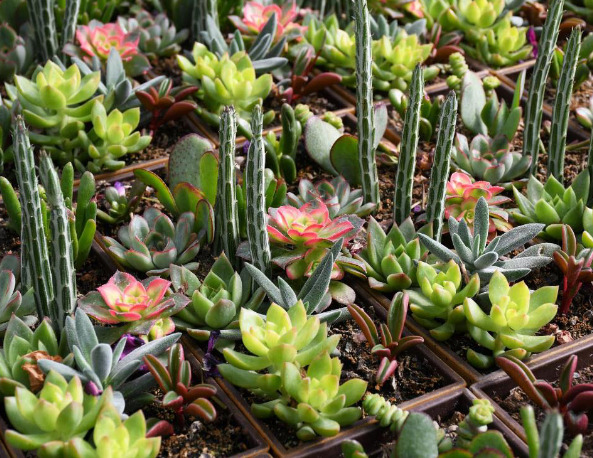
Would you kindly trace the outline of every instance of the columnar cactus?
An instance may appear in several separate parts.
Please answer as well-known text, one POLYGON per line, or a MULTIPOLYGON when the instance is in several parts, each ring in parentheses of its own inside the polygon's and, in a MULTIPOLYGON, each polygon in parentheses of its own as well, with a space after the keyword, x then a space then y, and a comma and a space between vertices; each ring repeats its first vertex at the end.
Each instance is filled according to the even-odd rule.
POLYGON ((51 320, 60 324, 64 323, 65 316, 73 312, 76 306, 76 272, 74 266, 74 258, 72 246, 72 241, 66 206, 56 171, 51 159, 46 153, 42 151, 40 166, 41 179, 46 192, 47 203, 50 208, 50 216, 49 220, 51 236, 52 252, 52 279, 54 284, 55 298, 55 321, 53 315, 51 320))
POLYGON ((269 240, 266 228, 265 181, 264 175, 265 163, 265 154, 262 136, 262 127, 263 121, 261 107, 257 104, 252 113, 251 129, 253 134, 247 155, 247 161, 245 173, 246 187, 246 202, 247 210, 246 214, 247 228, 247 233, 252 260, 259 269, 265 272, 269 272, 271 259, 269 240))
POLYGON ((63 28, 61 38, 61 44, 62 50, 65 45, 73 41, 76 31, 78 16, 80 9, 81 0, 67 0, 66 5, 63 28))
POLYGON ((219 22, 218 13, 217 0, 201 0, 194 3, 192 13, 191 28, 192 34, 195 40, 204 41, 200 39, 201 33, 207 30, 207 18, 210 16, 217 26, 219 22))
POLYGON ((567 129, 570 112, 570 108, 576 70, 580 52, 581 38, 581 32, 579 28, 575 27, 572 32, 569 40, 567 46, 557 89, 556 96, 551 125, 551 132, 549 144, 549 152, 548 175, 553 175, 562 182, 563 177, 565 152, 567 129))
POLYGON ((217 196, 215 206, 215 224, 219 229, 215 247, 218 252, 224 251, 231 262, 236 262, 237 258, 235 254, 239 243, 239 224, 237 212, 236 182, 235 173, 235 151, 236 125, 236 115, 233 106, 224 108, 221 117, 220 140, 220 154, 217 196))
POLYGON ((428 222, 433 224, 433 232, 435 241, 439 241, 441 236, 445 206, 447 179, 449 172, 451 155, 455 133, 455 129, 457 116, 457 98, 455 92, 451 92, 444 103, 441 112, 437 140, 429 190, 428 204, 426 210, 426 218, 428 222))
POLYGON ((523 155, 532 155, 531 173, 535 174, 537 170, 540 145, 540 129, 543 112, 542 108, 547 78, 558 37, 560 23, 563 13, 564 0, 554 0, 551 3, 538 45, 538 57, 533 70, 529 88, 529 92, 524 121, 525 125, 523 147, 523 155))
POLYGON ((41 58, 41 61, 45 62, 51 59, 56 55, 58 48, 58 40, 53 5, 53 0, 27 0, 27 4, 30 21, 34 28, 37 48, 41 58))
MULTIPOLYGON (((20 196, 23 219, 21 237, 23 249, 22 258, 22 281, 26 288, 34 287, 36 307, 40 318, 48 316, 54 319, 52 308, 54 301, 54 291, 52 283, 52 273, 44 229, 43 216, 33 153, 28 137, 23 119, 19 115, 14 130, 14 152, 17 180, 20 192, 20 196)), ((53 321, 55 326, 58 321, 53 321)))
POLYGON ((364 198, 365 203, 379 203, 379 190, 377 168, 375 158, 375 115, 373 105, 372 72, 371 68, 372 62, 371 37, 367 0, 356 0, 355 15, 356 43, 357 117, 359 140, 358 144, 359 160, 364 198))

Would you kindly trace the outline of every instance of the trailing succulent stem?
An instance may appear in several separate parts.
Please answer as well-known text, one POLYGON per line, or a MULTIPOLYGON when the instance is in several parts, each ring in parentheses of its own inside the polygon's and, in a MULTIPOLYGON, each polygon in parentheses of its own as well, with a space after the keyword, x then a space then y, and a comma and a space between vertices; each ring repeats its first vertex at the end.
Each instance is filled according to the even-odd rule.
POLYGON ((454 140, 458 106, 457 99, 455 92, 450 92, 442 107, 441 112, 433 166, 431 173, 428 202, 426 210, 426 216, 427 222, 433 224, 433 228, 434 240, 440 241, 443 223, 442 221, 445 208, 446 190, 447 179, 449 172, 451 154, 454 140))
POLYGON ((357 89, 356 93, 357 105, 357 125, 359 137, 358 147, 364 203, 379 203, 379 192, 377 168, 375 158, 375 149, 374 145, 375 133, 375 116, 373 104, 372 72, 371 68, 372 62, 371 37, 367 0, 356 0, 355 10, 356 48, 356 69, 357 89))
POLYGON ((579 28, 575 27, 570 36, 567 46, 557 89, 555 102, 552 119, 548 155, 549 153, 548 175, 554 175, 558 180, 562 181, 563 179, 566 139, 570 108, 576 70, 579 57, 581 41, 581 33, 579 28))
POLYGON ((524 121, 525 125, 523 147, 523 155, 532 155, 531 172, 533 175, 537 170, 540 145, 540 129, 543 111, 542 108, 546 84, 546 80, 548 75, 559 33, 559 27, 563 13, 564 0, 554 0, 551 3, 538 45, 538 57, 534 66, 530 83, 529 91, 524 121))
POLYGON ((414 70, 410 90, 409 104, 406 112, 402 137, 398 168, 396 176, 394 203, 394 222, 400 224, 410 215, 411 209, 413 182, 416 159, 416 153, 419 136, 419 130, 421 114, 421 104, 424 97, 424 79, 422 67, 418 64, 414 70))
POLYGON ((267 215, 265 201, 265 150, 262 135, 263 118, 260 104, 255 106, 252 115, 251 128, 253 136, 249 146, 245 175, 246 185, 246 208, 247 233, 252 260, 261 271, 269 273, 271 257, 268 234, 266 228, 266 219, 267 215))
POLYGON ((215 206, 215 223, 217 228, 216 251, 224 251, 231 263, 235 263, 237 259, 235 255, 239 241, 239 224, 237 212, 236 182, 235 169, 235 143, 237 124, 235 111, 232 106, 224 109, 221 115, 220 132, 220 154, 218 184, 217 196, 215 206))

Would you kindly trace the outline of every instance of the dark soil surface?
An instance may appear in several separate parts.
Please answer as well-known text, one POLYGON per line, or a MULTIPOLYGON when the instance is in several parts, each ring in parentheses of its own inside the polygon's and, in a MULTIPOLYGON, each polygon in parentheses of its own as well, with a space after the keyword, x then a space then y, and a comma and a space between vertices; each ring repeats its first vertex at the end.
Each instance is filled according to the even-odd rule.
MULTIPOLYGON (((590 75, 589 79, 584 82, 575 90, 573 92, 571 99, 571 119, 575 109, 579 107, 588 106, 590 100, 593 95, 593 76, 590 75)), ((546 87, 545 98, 545 102, 552 107, 554 107, 557 89, 549 81, 546 87)))

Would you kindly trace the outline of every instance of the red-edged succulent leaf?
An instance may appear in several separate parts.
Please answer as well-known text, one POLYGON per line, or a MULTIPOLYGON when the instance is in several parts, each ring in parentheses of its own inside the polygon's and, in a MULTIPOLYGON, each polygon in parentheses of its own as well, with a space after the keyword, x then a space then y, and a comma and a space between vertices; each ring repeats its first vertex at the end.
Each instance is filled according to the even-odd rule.
POLYGON ((346 305, 351 315, 359 326, 369 344, 373 345, 377 345, 379 341, 377 330, 375 325, 369 316, 362 308, 355 304, 346 305))
POLYGON ((567 411, 572 412, 587 412, 593 409, 593 391, 585 391, 576 395, 573 400, 566 405, 567 411))
POLYGON ((205 421, 212 421, 216 419, 217 413, 215 408, 211 402, 207 399, 203 398, 199 398, 190 404, 185 408, 185 414, 191 415, 202 418, 205 421))
POLYGON ((178 102, 186 99, 193 94, 198 90, 198 87, 194 86, 190 86, 180 90, 180 91, 176 93, 175 97, 175 101, 178 102))
POLYGON ((192 101, 179 101, 170 106, 166 113, 163 117, 161 121, 163 124, 170 121, 178 119, 196 109, 197 107, 196 103, 192 101))
POLYGON ((136 94, 137 97, 142 104, 146 110, 151 112, 155 110, 155 107, 157 100, 153 98, 150 94, 145 91, 137 91, 136 94))
POLYGON ((564 416, 564 420, 568 430, 572 435, 583 434, 587 433, 589 420, 586 413, 575 414, 569 411, 564 416))
POLYGON ((566 396, 573 385, 573 381, 574 373, 576 370, 578 362, 578 357, 575 355, 571 355, 565 365, 560 375, 559 380, 559 386, 563 394, 566 396))
POLYGON ((571 227, 568 225, 563 225, 562 230, 562 250, 570 256, 576 256, 577 252, 577 242, 575 234, 571 227))
POLYGON ((174 434, 174 429, 172 425, 167 421, 163 420, 160 420, 153 423, 147 421, 147 427, 146 438, 149 438, 163 436, 169 436, 174 434))
POLYGON ((532 385, 537 389, 539 393, 546 401, 549 407, 553 408, 558 406, 560 401, 559 396, 561 396, 560 390, 556 390, 552 385, 545 381, 537 381, 532 385))
POLYGON ((388 347, 393 341, 393 339, 391 333, 389 329, 385 323, 380 323, 380 328, 381 342, 383 346, 388 347))
POLYGON ((565 405, 569 403, 580 394, 585 392, 592 391, 593 393, 593 384, 589 383, 582 383, 584 384, 575 385, 570 388, 564 395, 561 402, 565 405))
POLYGON ((392 377, 399 363, 395 360, 389 360, 389 358, 383 357, 380 363, 377 371, 376 378, 377 383, 381 385, 391 377, 392 377))
MULTIPOLYGON (((392 357, 395 358, 400 354, 415 346, 424 342, 424 339, 420 336, 406 336, 399 341, 397 345, 393 347, 392 353, 392 357)), ((390 348, 393 346, 391 344, 390 348)))
POLYGON ((144 358, 144 362, 151 373, 162 390, 166 392, 174 389, 174 386, 171 377, 168 370, 160 360, 156 356, 148 354, 144 358))
POLYGON ((319 74, 312 78, 301 91, 301 95, 306 95, 318 92, 326 87, 340 83, 342 81, 342 77, 336 73, 330 72, 325 72, 320 74, 319 74))
POLYGON ((216 393, 216 389, 213 385, 207 384, 199 384, 189 389, 187 396, 188 402, 192 402, 197 399, 202 398, 206 398, 214 396, 216 393))
POLYGON ((170 348, 168 356, 168 371, 172 380, 172 384, 175 385, 181 380, 181 375, 182 365, 185 360, 183 347, 178 342, 170 348))
POLYGON ((407 293, 398 292, 394 297, 389 308, 387 319, 387 324, 389 328, 392 339, 396 341, 400 341, 403 330, 409 305, 409 297, 407 293))
POLYGON ((174 410, 180 409, 185 403, 183 396, 174 391, 169 391, 163 396, 162 403, 163 407, 174 410))
POLYGON ((532 401, 542 408, 546 407, 546 401, 538 391, 534 385, 536 381, 534 374, 531 371, 526 365, 516 358, 512 356, 504 356, 502 357, 497 357, 496 360, 497 365, 506 372, 517 385, 519 385, 532 401))
POLYGON ((391 359, 392 352, 392 348, 387 348, 380 344, 378 344, 371 349, 371 354, 372 354, 377 357, 383 358, 384 357, 391 359))

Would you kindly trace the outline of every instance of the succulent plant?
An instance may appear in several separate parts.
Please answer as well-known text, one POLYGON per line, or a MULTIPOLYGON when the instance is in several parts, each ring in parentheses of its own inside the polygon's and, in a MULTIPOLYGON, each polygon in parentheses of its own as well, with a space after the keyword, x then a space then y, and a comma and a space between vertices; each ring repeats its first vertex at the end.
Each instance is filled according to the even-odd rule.
POLYGON ((438 340, 447 340, 457 331, 464 330, 465 320, 462 305, 465 299, 475 296, 479 290, 481 284, 477 273, 467 280, 465 285, 462 289, 462 275, 459 265, 451 260, 438 270, 422 261, 418 262, 417 273, 417 279, 420 286, 420 290, 406 290, 409 297, 410 310, 415 321, 424 327, 430 330, 431 335, 438 340))
POLYGON ((134 377, 141 366, 145 355, 160 355, 180 338, 181 334, 176 333, 153 340, 131 351, 126 353, 128 337, 124 335, 113 348, 107 343, 100 342, 91 321, 83 309, 78 308, 74 317, 66 317, 65 332, 69 350, 74 356, 74 368, 61 362, 48 359, 38 360, 38 366, 46 373, 53 371, 61 375, 68 380, 76 376, 84 385, 87 393, 96 395, 102 393, 109 387, 113 390, 113 404, 121 411, 125 410, 132 411, 129 407, 140 406, 151 401, 154 397, 148 392, 154 385, 154 378, 147 374, 134 377))
POLYGON ((368 216, 374 209, 376 205, 373 203, 364 204, 361 189, 352 190, 348 182, 341 175, 330 180, 323 180, 314 185, 309 179, 302 178, 299 182, 298 190, 300 194, 287 193, 287 203, 298 209, 310 201, 322 201, 327 206, 330 218, 334 218, 345 215, 352 214, 361 217, 368 216))
POLYGON ((120 182, 115 182, 113 186, 109 186, 105 189, 104 198, 105 211, 97 209, 97 218, 110 224, 116 224, 127 220, 134 211, 141 199, 146 189, 146 185, 137 179, 131 187, 127 196, 126 187, 120 182))
MULTIPOLYGON (((556 315, 558 307, 555 303, 558 291, 558 286, 545 286, 531 293, 524 281, 516 283, 511 287, 502 272, 495 271, 489 283, 488 296, 491 306, 488 314, 475 302, 470 297, 465 300, 463 306, 463 311, 467 320, 468 331, 474 340, 482 346, 492 351, 495 357, 504 354, 510 354, 522 359, 531 353, 543 351, 551 347, 554 342, 554 336, 544 335, 534 335, 540 328, 550 322, 556 315)), ((467 356, 470 363, 479 367, 489 367, 493 362, 492 358, 469 349, 467 356)))
POLYGON ((562 272, 564 276, 562 283, 562 299, 559 313, 564 314, 568 313, 572 301, 584 283, 589 283, 593 281, 593 270, 591 266, 593 263, 593 250, 589 249, 583 249, 579 251, 575 234, 570 226, 564 225, 562 229, 562 248, 553 253, 554 261, 562 272))
POLYGON ((86 394, 79 378, 74 376, 68 383, 61 375, 51 371, 47 376, 41 391, 36 395, 23 387, 16 388, 14 395, 4 398, 6 414, 10 422, 16 428, 5 431, 5 437, 8 443, 14 447, 24 450, 36 450, 45 445, 49 447, 48 443, 52 444, 51 449, 56 449, 60 443, 66 442, 78 436, 84 436, 95 424, 102 407, 110 403, 113 395, 109 388, 99 397, 86 394))
POLYGON ((209 224, 209 221, 197 221, 195 214, 188 210, 179 215, 175 225, 167 215, 152 207, 145 210, 143 216, 133 215, 129 225, 121 227, 118 233, 118 241, 110 237, 104 237, 104 242, 112 256, 124 267, 131 268, 149 275, 167 275, 171 264, 183 266, 191 270, 197 268, 197 264, 193 260, 199 252, 206 235, 206 229, 196 230, 203 223, 209 224))
POLYGON ((174 290, 182 292, 192 299, 187 307, 177 313, 173 321, 182 329, 187 331, 189 335, 198 340, 205 341, 209 339, 212 331, 220 331, 220 337, 227 339, 240 339, 240 333, 238 329, 238 319, 240 311, 244 308, 252 310, 257 310, 261 304, 265 295, 261 289, 253 291, 251 287, 251 282, 245 272, 236 273, 225 254, 223 252, 214 263, 211 269, 202 282, 193 273, 182 267, 171 266, 171 279, 174 290))
POLYGON ((250 1, 245 4, 243 8, 243 17, 231 16, 228 18, 242 34, 255 35, 262 31, 271 16, 276 15, 278 23, 276 36, 271 38, 275 41, 286 34, 290 35, 293 30, 298 33, 304 28, 294 21, 298 15, 298 10, 294 1, 286 3, 283 7, 273 4, 265 6, 256 1, 250 1))
MULTIPOLYGON (((420 243, 411 218, 406 219, 401 225, 393 224, 387 234, 378 222, 372 217, 368 221, 367 234, 367 244, 359 253, 355 254, 355 258, 364 262, 369 286, 373 289, 385 292, 391 292, 403 290, 417 284, 415 262, 426 259, 427 251, 420 243)), ((430 225, 423 230, 430 232, 430 225)))
POLYGON ((29 326, 33 326, 37 322, 36 311, 32 287, 23 292, 19 291, 20 285, 21 266, 19 257, 12 255, 6 255, 0 261, 0 335, 3 335, 7 328, 9 320, 13 314, 19 318, 29 326))
POLYGON ((565 188, 553 175, 548 178, 545 185, 532 175, 527 183, 527 193, 525 197, 518 189, 513 188, 514 199, 518 207, 510 211, 510 215, 518 224, 524 224, 536 222, 546 224, 541 235, 553 240, 561 240, 562 224, 569 225, 577 235, 581 234, 587 221, 585 216, 588 212, 587 202, 589 194, 590 181, 589 173, 586 168, 577 176, 569 187, 565 188))
POLYGON ((0 26, 0 81, 5 82, 11 82, 15 74, 23 74, 27 73, 33 62, 33 50, 30 41, 26 40, 19 36, 11 26, 3 22, 0 26))
MULTIPOLYGON (((443 96, 437 96, 432 98, 428 97, 423 97, 421 101, 419 128, 419 135, 422 140, 426 141, 430 141, 437 130, 437 126, 439 117, 439 113, 445 99, 443 96)), ((388 97, 392 106, 400 116, 403 120, 409 103, 409 97, 400 89, 394 88, 389 91, 388 97)))
POLYGON ((462 134, 457 134, 452 158, 456 166, 477 179, 486 181, 493 185, 499 184, 506 188, 510 187, 512 182, 521 178, 528 172, 531 164, 531 157, 522 155, 519 151, 510 151, 510 144, 504 135, 493 138, 480 134, 476 136, 468 144, 468 139, 462 134))
POLYGON ((587 129, 592 130, 593 128, 593 97, 591 97, 588 106, 579 107, 575 110, 577 119, 581 125, 587 129))
POLYGON ((464 220, 470 229, 474 227, 476 207, 477 202, 481 198, 485 198, 490 216, 488 226, 488 238, 493 238, 497 231, 505 232, 511 229, 511 225, 508 221, 508 213, 498 206, 512 200, 499 194, 505 189, 499 186, 492 186, 488 181, 480 181, 474 182, 470 176, 461 172, 456 172, 451 175, 450 181, 447 184, 447 195, 445 203, 445 218, 448 219, 452 217, 457 221, 464 220))
MULTIPOLYGON (((289 278, 295 279, 310 275, 313 271, 317 264, 336 240, 343 238, 347 241, 356 235, 362 226, 363 222, 360 218, 354 215, 346 215, 332 220, 329 216, 329 211, 326 205, 320 201, 311 201, 298 209, 291 206, 285 206, 269 209, 268 233, 272 247, 272 262, 285 269, 289 278)), ((342 279, 345 269, 350 271, 350 266, 361 268, 351 261, 340 256, 334 265, 334 272, 331 279, 342 279)))
POLYGON ((547 411, 557 411, 561 414, 568 429, 573 434, 586 433, 589 422, 588 413, 591 409, 591 393, 593 386, 586 383, 574 384, 574 377, 578 362, 578 357, 571 354, 559 375, 558 384, 553 385, 545 380, 537 379, 530 369, 517 358, 510 356, 496 358, 496 362, 513 380, 537 406, 547 411))
MULTIPOLYGON (((297 171, 295 163, 298 145, 302 132, 302 124, 296 119, 294 109, 288 104, 283 104, 281 110, 281 116, 282 132, 278 139, 276 133, 271 131, 264 137, 266 150, 265 159, 265 163, 274 173, 276 177, 282 177, 290 183, 296 179, 297 171)), ((253 140, 257 145, 257 134, 252 127, 253 140)))
POLYGON ((170 316, 178 312, 188 304, 189 299, 181 294, 165 295, 172 282, 156 277, 149 277, 141 282, 135 279, 132 275, 117 271, 107 283, 99 287, 79 300, 79 308, 87 313, 98 321, 105 324, 127 324, 116 331, 120 335, 127 333, 146 335, 153 339, 172 333, 176 329, 170 316))
POLYGON ((138 458, 156 458, 160 449, 161 437, 147 437, 147 424, 141 409, 123 421, 114 407, 106 403, 102 408, 95 422, 92 435, 94 446, 79 436, 65 442, 52 441, 41 446, 38 451, 38 456, 67 456, 71 453, 76 453, 80 456, 91 458, 98 458, 102 456, 113 456, 119 454, 131 454, 138 458))
POLYGON ((376 375, 376 382, 381 385, 394 375, 399 363, 397 358, 403 352, 425 341, 422 337, 413 335, 402 337, 403 329, 408 309, 409 298, 406 292, 398 292, 393 298, 388 311, 386 324, 381 323, 380 334, 368 314, 360 307, 354 304, 348 306, 348 310, 361 329, 368 344, 372 346, 371 353, 381 359, 376 375))
POLYGON ((175 413, 178 423, 183 424, 185 415, 198 417, 207 422, 215 420, 217 415, 216 409, 209 399, 216 394, 216 387, 208 384, 191 385, 191 367, 189 361, 185 360, 183 347, 176 342, 169 350, 167 367, 154 355, 144 355, 144 362, 155 379, 164 394, 160 402, 163 408, 170 409, 175 413))
POLYGON ((161 126, 170 121, 174 121, 195 110, 197 106, 195 102, 190 100, 185 100, 190 96, 197 91, 197 87, 191 86, 172 92, 173 82, 169 79, 162 81, 157 91, 156 87, 151 87, 146 91, 136 91, 136 95, 146 110, 151 113, 152 118, 149 125, 151 136, 161 126))
POLYGON ((220 115, 225 105, 233 105, 242 118, 249 119, 254 106, 261 103, 271 91, 273 83, 271 74, 264 74, 257 78, 250 57, 243 51, 238 51, 231 56, 224 54, 220 59, 202 44, 196 42, 193 48, 192 55, 194 63, 182 56, 177 56, 178 64, 183 72, 183 79, 186 83, 200 87, 196 97, 202 100, 208 110, 216 115, 220 115))
POLYGON ((552 261, 550 252, 556 250, 557 246, 550 244, 540 244, 529 247, 511 259, 504 257, 509 253, 521 247, 532 240, 543 229, 543 225, 535 223, 526 224, 514 228, 488 242, 488 205, 482 196, 476 205, 474 230, 472 234, 467 223, 463 219, 460 223, 449 217, 449 229, 455 252, 424 234, 419 234, 420 239, 432 254, 444 262, 452 261, 464 267, 464 271, 471 275, 477 273, 482 281, 488 281, 495 271, 500 271, 511 281, 516 281, 529 273, 532 268, 541 267, 552 261))

